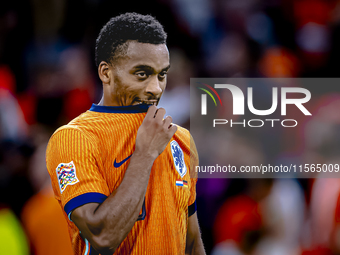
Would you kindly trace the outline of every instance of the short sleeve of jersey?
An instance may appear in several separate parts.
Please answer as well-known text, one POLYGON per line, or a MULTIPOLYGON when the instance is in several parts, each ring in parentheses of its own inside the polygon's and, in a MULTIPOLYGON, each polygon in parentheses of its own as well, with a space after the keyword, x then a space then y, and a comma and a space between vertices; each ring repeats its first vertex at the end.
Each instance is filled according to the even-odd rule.
POLYGON ((101 203, 110 195, 109 190, 105 180, 99 170, 97 159, 98 151, 95 145, 79 130, 72 128, 65 128, 56 132, 51 138, 48 145, 46 153, 46 158, 47 168, 50 175, 55 196, 61 203, 67 215, 78 207, 88 203, 101 203))
POLYGON ((190 196, 188 204, 189 208, 189 215, 193 214, 196 210, 196 190, 197 176, 197 172, 194 170, 197 168, 195 167, 199 165, 199 160, 197 151, 194 140, 193 139, 191 135, 190 136, 190 179, 191 183, 190 188, 190 196))

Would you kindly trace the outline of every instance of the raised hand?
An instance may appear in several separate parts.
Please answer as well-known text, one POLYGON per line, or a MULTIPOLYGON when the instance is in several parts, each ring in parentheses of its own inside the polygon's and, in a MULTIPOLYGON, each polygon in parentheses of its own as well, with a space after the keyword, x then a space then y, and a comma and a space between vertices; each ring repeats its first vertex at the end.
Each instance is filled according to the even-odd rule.
POLYGON ((153 105, 154 106, 150 106, 142 124, 139 128, 137 133, 136 142, 136 147, 135 152, 138 153, 143 154, 146 156, 150 156, 155 159, 162 153, 169 142, 171 138, 177 130, 177 125, 171 124, 172 118, 168 115, 164 120, 165 109, 161 108, 157 109, 157 107, 153 105))

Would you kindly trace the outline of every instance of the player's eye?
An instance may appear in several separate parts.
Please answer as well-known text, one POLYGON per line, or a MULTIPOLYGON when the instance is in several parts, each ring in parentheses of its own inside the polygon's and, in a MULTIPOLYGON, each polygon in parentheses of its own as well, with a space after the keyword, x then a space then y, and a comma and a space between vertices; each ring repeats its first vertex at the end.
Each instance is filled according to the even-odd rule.
POLYGON ((162 79, 166 78, 167 74, 167 72, 162 72, 159 74, 159 78, 162 79))
POLYGON ((139 71, 141 72, 136 72, 135 75, 139 78, 143 78, 141 79, 147 78, 147 73, 144 71, 139 71))

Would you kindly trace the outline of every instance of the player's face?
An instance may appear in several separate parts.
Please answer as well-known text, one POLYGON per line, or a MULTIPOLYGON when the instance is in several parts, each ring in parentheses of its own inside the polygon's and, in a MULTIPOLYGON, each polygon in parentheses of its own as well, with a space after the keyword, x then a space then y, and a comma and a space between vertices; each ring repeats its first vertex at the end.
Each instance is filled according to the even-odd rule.
POLYGON ((166 44, 161 44, 157 45, 146 43, 141 43, 134 41, 128 42, 127 54, 113 62, 111 69, 112 73, 110 84, 110 93, 112 105, 122 106, 142 104, 158 104, 160 98, 166 86, 166 80, 167 72, 170 66, 169 58, 169 54, 166 44))

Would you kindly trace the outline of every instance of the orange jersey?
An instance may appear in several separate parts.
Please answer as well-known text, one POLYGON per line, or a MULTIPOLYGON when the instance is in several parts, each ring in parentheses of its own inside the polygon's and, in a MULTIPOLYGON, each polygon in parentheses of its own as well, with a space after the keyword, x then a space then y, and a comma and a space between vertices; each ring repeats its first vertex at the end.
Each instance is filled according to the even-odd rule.
MULTIPOLYGON (((137 131, 147 112, 148 106, 144 105, 115 107, 93 105, 90 110, 77 117, 68 124, 60 128, 54 133, 49 142, 46 154, 47 167, 51 178, 55 196, 63 209, 66 217, 74 251, 76 255, 91 254, 98 254, 87 240, 81 238, 78 228, 68 217, 73 210, 87 203, 102 203, 121 183, 129 163, 129 159, 134 151, 137 131)), ((151 171, 144 202, 137 220, 133 227, 114 254, 185 254, 185 249, 188 217, 196 211, 196 184, 197 178, 190 177, 190 159, 194 165, 198 165, 198 156, 189 132, 185 128, 178 127, 178 129, 163 152, 155 160, 151 171)))

